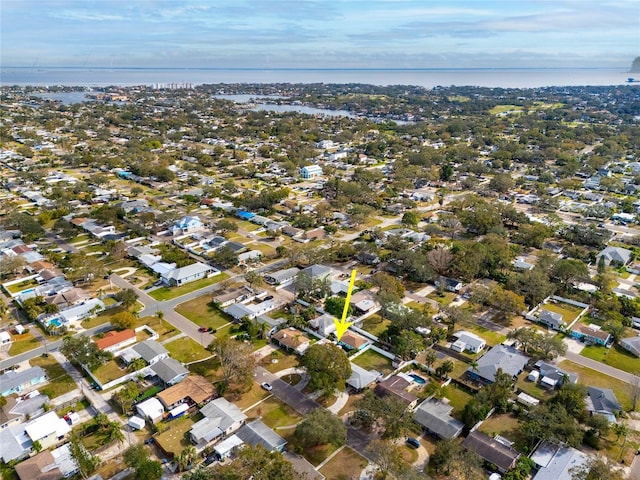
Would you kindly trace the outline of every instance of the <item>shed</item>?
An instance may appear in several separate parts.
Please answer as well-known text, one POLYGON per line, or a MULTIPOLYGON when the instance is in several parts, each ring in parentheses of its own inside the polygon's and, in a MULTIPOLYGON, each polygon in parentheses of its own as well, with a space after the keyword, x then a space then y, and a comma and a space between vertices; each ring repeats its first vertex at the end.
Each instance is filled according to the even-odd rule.
POLYGON ((138 416, 133 416, 128 419, 128 420, 127 424, 131 427, 137 430, 141 430, 145 427, 146 423, 144 419, 138 416))
POLYGON ((136 405, 136 410, 143 418, 147 418, 149 420, 153 423, 155 423, 163 418, 164 412, 164 408, 161 402, 156 398, 151 398, 147 400, 136 405))
POLYGON ((220 442, 214 447, 214 451, 217 457, 221 460, 228 457, 232 453, 233 449, 245 443, 235 434, 229 437, 221 442, 220 442))

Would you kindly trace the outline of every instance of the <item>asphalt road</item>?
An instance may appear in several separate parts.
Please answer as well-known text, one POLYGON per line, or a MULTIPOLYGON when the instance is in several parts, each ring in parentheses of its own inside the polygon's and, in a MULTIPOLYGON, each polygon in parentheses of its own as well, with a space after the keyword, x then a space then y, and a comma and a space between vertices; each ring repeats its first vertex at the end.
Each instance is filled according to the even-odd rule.
MULTIPOLYGON (((58 340, 53 342, 47 342, 46 346, 42 346, 4 360, 0 361, 0 370, 3 370, 17 364, 41 355, 45 353, 54 351, 59 349, 62 344, 62 340, 58 340)), ((84 335, 92 336, 112 329, 111 323, 106 323, 101 325, 97 326, 75 335, 73 336, 84 335)))
POLYGON ((600 372, 627 383, 631 383, 635 381, 640 381, 640 379, 636 376, 618 369, 612 367, 608 365, 568 351, 562 356, 573 362, 600 372))

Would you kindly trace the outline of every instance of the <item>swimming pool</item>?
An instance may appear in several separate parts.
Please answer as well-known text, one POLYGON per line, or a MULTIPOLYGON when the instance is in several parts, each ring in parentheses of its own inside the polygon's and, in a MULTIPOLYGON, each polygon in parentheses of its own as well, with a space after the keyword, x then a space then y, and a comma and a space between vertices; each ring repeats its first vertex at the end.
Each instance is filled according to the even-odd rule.
POLYGON ((426 384, 426 380, 423 378, 415 374, 410 374, 409 376, 414 379, 415 382, 422 385, 426 384))
POLYGON ((59 319, 55 318, 53 319, 51 319, 48 323, 53 326, 55 327, 59 327, 62 325, 59 319))

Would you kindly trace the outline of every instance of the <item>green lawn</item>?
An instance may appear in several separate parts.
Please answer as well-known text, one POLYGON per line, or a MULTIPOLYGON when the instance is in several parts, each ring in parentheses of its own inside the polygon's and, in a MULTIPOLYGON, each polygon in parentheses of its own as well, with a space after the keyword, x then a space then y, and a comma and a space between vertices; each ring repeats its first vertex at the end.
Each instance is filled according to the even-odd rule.
POLYGON ((520 435, 519 422, 515 417, 507 414, 495 414, 485 420, 479 428, 480 431, 490 436, 494 436, 498 434, 512 441, 516 442, 516 446, 521 450, 524 442, 520 435))
POLYGON ((198 325, 218 329, 224 325, 232 321, 232 318, 214 306, 209 295, 205 295, 178 305, 175 309, 176 312, 182 315, 198 325))
POLYGON ((103 384, 104 384, 121 377, 128 373, 125 369, 120 368, 116 360, 111 360, 94 371, 92 372, 95 377, 103 384))
POLYGON ((40 366, 45 370, 47 377, 49 383, 44 387, 39 389, 42 393, 46 395, 51 399, 55 398, 72 391, 78 387, 71 377, 51 354, 47 357, 35 357, 29 361, 32 366, 40 366))
POLYGON ((272 397, 271 397, 245 413, 249 419, 261 418, 264 423, 271 428, 283 427, 295 425, 301 421, 302 417, 289 406, 272 397))
POLYGON ((354 359, 353 358, 353 363, 368 370, 374 370, 382 373, 386 375, 392 371, 392 365, 390 359, 378 353, 371 349, 369 349, 354 359))
POLYGON ((506 339, 506 335, 489 329, 476 324, 471 324, 469 325, 465 325, 462 327, 466 330, 476 334, 485 340, 489 346, 494 346, 499 344, 506 339))
POLYGON ((569 324, 576 318, 583 309, 569 304, 563 303, 547 303, 540 309, 545 310, 557 313, 563 315, 563 320, 569 324))
POLYGON ((38 282, 33 279, 25 280, 21 282, 8 286, 4 287, 10 294, 17 293, 30 288, 38 285, 38 282))
POLYGON ((155 437, 155 441, 166 451, 177 455, 188 446, 192 445, 185 435, 191 428, 195 422, 190 416, 183 416, 166 423, 168 429, 155 437))
POLYGON ((146 316, 138 319, 132 328, 136 328, 145 325, 152 329, 159 335, 158 342, 161 342, 167 339, 179 334, 179 331, 172 325, 166 321, 161 319, 156 316, 146 316))
POLYGON ((622 348, 617 345, 613 345, 610 349, 600 346, 592 345, 594 346, 587 346, 581 351, 581 355, 594 360, 599 361, 613 367, 630 373, 634 373, 640 370, 640 360, 622 348))
POLYGON ((222 378, 222 376, 219 359, 215 358, 211 358, 206 360, 192 364, 187 367, 190 372, 204 377, 211 382, 214 383, 222 378))
POLYGON ((253 382, 250 390, 242 394, 240 400, 233 400, 236 406, 242 410, 244 410, 250 407, 261 400, 267 397, 270 394, 262 388, 258 383, 253 382))
POLYGON ((320 472, 325 476, 327 480, 340 480, 345 479, 358 478, 362 470, 367 466, 368 462, 365 458, 349 447, 345 447, 320 469, 320 472))
POLYGON ((381 316, 375 314, 363 320, 363 324, 362 328, 373 335, 378 336, 385 331, 387 327, 391 322, 391 321, 387 319, 383 320, 381 316))
POLYGON ((435 291, 428 294, 427 297, 443 305, 448 305, 452 303, 455 299, 457 295, 452 292, 442 292, 442 295, 436 291, 435 291))
POLYGON ((443 392, 444 396, 449 400, 449 404, 454 408, 453 412, 454 416, 459 416, 462 412, 466 404, 472 400, 472 395, 463 390, 455 384, 453 383, 443 388, 443 392))
POLYGON ((209 352, 193 339, 188 337, 182 337, 164 344, 170 355, 175 359, 182 363, 189 363, 205 359, 212 354, 209 352))
POLYGON ((524 109, 523 108, 522 106, 512 105, 496 105, 496 106, 492 108, 487 112, 490 114, 495 115, 495 114, 508 112, 515 111, 520 112, 524 109))
POLYGON ((299 359, 297 355, 284 353, 278 350, 267 357, 262 360, 262 364, 269 372, 274 373, 286 369, 296 367, 298 366, 299 359), (275 362, 272 360, 276 360, 275 362))
POLYGON ((560 368, 565 369, 570 372, 577 374, 579 378, 578 382, 585 385, 612 389, 625 411, 630 411, 632 404, 628 384, 597 371, 577 364, 569 360, 565 360, 560 363, 560 368))
POLYGON ((33 336, 31 332, 27 332, 20 335, 12 335, 13 342, 9 351, 9 356, 14 356, 39 347, 41 343, 33 336))
POLYGON ((516 388, 533 397, 537 399, 545 401, 550 399, 555 395, 555 391, 540 386, 535 382, 527 380, 528 372, 525 372, 518 377, 516 384, 516 388))
POLYGON ((213 277, 205 278, 192 282, 191 282, 179 287, 161 287, 148 293, 151 297, 159 301, 170 300, 186 294, 214 284, 228 278, 228 274, 223 272, 213 277))

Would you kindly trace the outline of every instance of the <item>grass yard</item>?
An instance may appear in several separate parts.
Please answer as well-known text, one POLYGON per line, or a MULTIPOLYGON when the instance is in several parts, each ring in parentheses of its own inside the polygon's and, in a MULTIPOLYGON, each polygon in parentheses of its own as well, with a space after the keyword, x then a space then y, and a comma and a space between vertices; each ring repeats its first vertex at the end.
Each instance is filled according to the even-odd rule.
POLYGON ((600 346, 593 345, 584 347, 580 354, 588 358, 601 362, 610 366, 630 373, 634 373, 640 370, 640 362, 637 357, 636 357, 617 345, 613 345, 610 349, 600 346))
POLYGON ((228 277, 228 274, 223 272, 215 276, 209 278, 205 278, 177 287, 161 287, 148 293, 151 297, 159 301, 170 300, 206 287, 222 281, 228 277))
POLYGON ((111 360, 98 368, 92 372, 95 377, 104 385, 104 384, 121 377, 127 373, 129 373, 124 369, 120 368, 116 360, 111 360))
POLYGON ((476 324, 471 324, 469 325, 464 325, 463 328, 481 337, 486 341, 488 346, 494 346, 499 344, 506 339, 506 335, 499 332, 497 332, 476 324))
POLYGON ((362 328, 373 335, 378 336, 385 331, 387 327, 391 322, 391 321, 387 319, 383 320, 381 316, 375 314, 370 316, 363 320, 362 328))
POLYGON ((265 398, 270 394, 262 388, 258 383, 252 382, 252 386, 250 390, 242 394, 240 400, 233 400, 233 403, 237 406, 242 410, 247 409, 265 398))
POLYGON ((632 405, 629 388, 627 384, 595 370, 579 365, 569 360, 563 360, 559 366, 561 368, 578 375, 580 383, 585 385, 612 389, 625 411, 629 411, 632 405))
POLYGON ((473 396, 465 391, 459 387, 454 383, 452 383, 444 388, 443 391, 444 396, 449 400, 449 404, 453 407, 453 415, 459 417, 463 410, 466 404, 472 400, 473 396))
POLYGON ((188 446, 192 445, 190 441, 185 438, 185 434, 189 431, 195 422, 190 416, 182 416, 166 424, 169 428, 155 437, 155 442, 162 446, 165 451, 177 455, 188 446))
POLYGON ((520 112, 524 109, 523 108, 522 106, 512 105, 496 105, 495 107, 491 108, 488 112, 489 114, 494 115, 499 113, 512 112, 520 112))
POLYGON ((392 364, 390 359, 370 349, 369 349, 351 361, 357 365, 368 370, 375 370, 386 375, 392 371, 392 364))
POLYGON ((213 383, 221 379, 222 375, 219 360, 216 358, 212 358, 203 361, 191 364, 187 367, 191 373, 203 376, 208 380, 213 383))
POLYGON ((132 328, 136 328, 145 325, 152 329, 159 335, 158 342, 161 342, 178 334, 178 330, 172 325, 166 321, 161 319, 156 316, 146 316, 148 317, 143 317, 137 320, 132 328))
POLYGON ((45 357, 35 357, 29 361, 31 366, 40 366, 45 370, 47 377, 49 383, 44 387, 39 389, 42 393, 46 395, 51 399, 55 398, 72 391, 78 387, 71 377, 57 361, 52 355, 45 357))
POLYGON ((345 447, 320 469, 320 472, 325 476, 327 480, 341 480, 345 479, 358 478, 362 470, 367 466, 368 462, 366 459, 349 447, 345 447))
POLYGON ((579 314, 583 309, 569 304, 563 303, 546 303, 541 308, 541 310, 546 310, 557 313, 563 315, 563 320, 569 325, 579 314))
POLYGON ((176 306, 175 311, 198 325, 217 329, 230 322, 232 318, 219 310, 214 306, 209 295, 202 296, 176 306))
POLYGON ((246 414, 249 419, 253 419, 260 418, 265 424, 271 428, 290 426, 295 425, 301 421, 302 417, 298 414, 289 406, 272 397, 266 400, 255 407, 247 411, 246 414))
POLYGON ((237 224, 239 228, 247 232, 251 232, 261 228, 261 226, 244 220, 232 219, 233 222, 237 224))
POLYGON ((252 250, 258 250, 263 253, 263 257, 275 258, 276 254, 275 248, 262 242, 257 241, 246 246, 252 250))
POLYGON ((285 369, 296 367, 298 366, 298 356, 291 354, 285 354, 281 351, 275 351, 278 353, 276 355, 272 354, 263 359, 262 362, 263 367, 267 369, 270 373, 275 373, 285 369), (274 363, 273 360, 278 360, 274 363))
POLYGON ((485 420, 479 428, 480 431, 490 436, 500 435, 516 443, 522 452, 522 445, 523 441, 519 433, 519 421, 514 417, 507 414, 494 414, 489 419, 485 420))
POLYGON ((450 305, 455 299, 457 295, 451 292, 446 292, 446 291, 441 294, 435 291, 428 294, 427 297, 443 305, 450 305))
POLYGON ((516 383, 516 388, 533 397, 545 401, 551 399, 555 394, 556 392, 540 386, 535 382, 527 380, 528 372, 525 372, 519 376, 516 383))
POLYGON ((20 335, 12 335, 13 342, 9 351, 9 356, 14 356, 39 347, 41 343, 35 338, 31 332, 27 332, 20 335))
POLYGON ((186 364, 204 359, 212 355, 212 354, 190 337, 182 337, 164 344, 170 355, 175 359, 182 363, 186 364))
POLYGON ((31 280, 27 280, 8 286, 3 287, 11 294, 17 293, 39 285, 37 281, 33 279, 29 279, 31 280))

